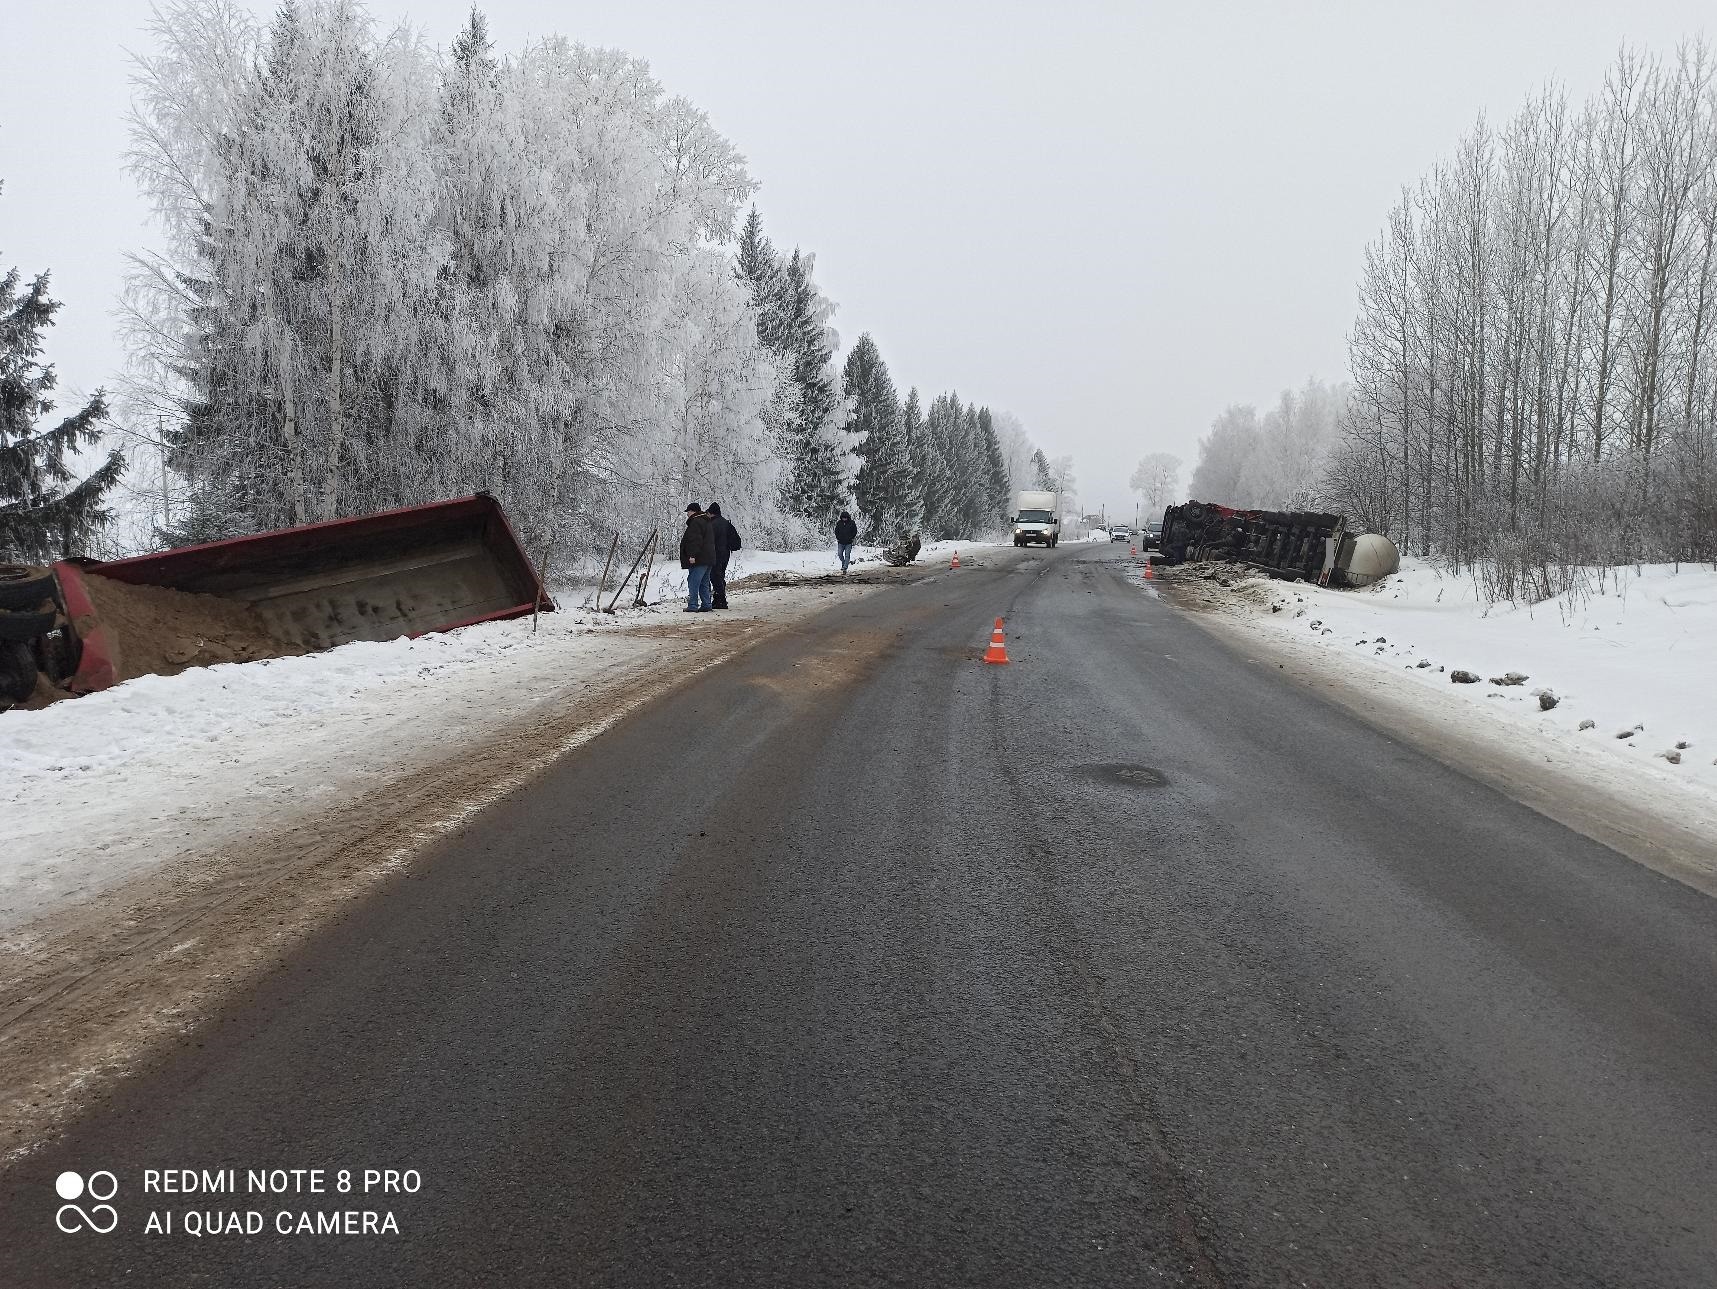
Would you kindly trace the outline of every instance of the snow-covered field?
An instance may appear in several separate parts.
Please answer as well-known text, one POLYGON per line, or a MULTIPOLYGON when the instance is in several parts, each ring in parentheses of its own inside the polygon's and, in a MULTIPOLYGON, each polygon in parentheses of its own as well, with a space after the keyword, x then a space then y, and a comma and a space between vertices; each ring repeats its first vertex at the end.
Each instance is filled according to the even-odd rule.
MULTIPOLYGON (((736 595, 732 615, 680 616, 686 576, 675 564, 651 577, 654 608, 612 616, 583 610, 593 587, 557 588, 564 611, 512 622, 493 623, 413 640, 350 644, 321 654, 193 669, 172 677, 146 676, 84 698, 0 716, 0 821, 0 933, 169 860, 242 846, 248 839, 313 821, 318 814, 455 755, 455 748, 650 673, 671 653, 678 667, 721 655, 721 628, 749 618, 775 618, 813 610, 826 599, 787 589, 736 595), (690 631, 689 640, 652 631, 669 626, 690 631)), ((731 580, 764 571, 815 576, 839 571, 832 548, 791 554, 745 551, 730 570, 731 580)), ((937 545, 919 563, 930 567, 950 554, 937 545)))
MULTIPOLYGON (((1519 735, 1564 750, 1596 773, 1623 777, 1645 786, 1686 789, 1705 801, 1717 801, 1717 573, 1707 566, 1648 566, 1611 571, 1586 594, 1567 595, 1534 605, 1484 604, 1470 576, 1453 574, 1428 561, 1408 558, 1399 573, 1368 589, 1340 591, 1255 578, 1235 586, 1223 597, 1252 629, 1289 642, 1316 646, 1325 657, 1361 672, 1388 672, 1395 689, 1410 684, 1430 703, 1459 706, 1491 729, 1499 722, 1519 735), (1529 678, 1515 687, 1490 683, 1511 671, 1529 678), (1475 673, 1478 683, 1452 683, 1455 670, 1475 673), (1542 710, 1539 693, 1554 694, 1555 706, 1542 710)), ((1192 587, 1190 567, 1176 576, 1192 587)))
MULTIPOLYGON (((730 583, 762 573, 780 573, 809 578, 839 574, 840 568, 836 550, 832 542, 827 548, 803 551, 783 552, 743 549, 733 555, 727 575, 730 583)), ((986 549, 994 549, 994 543, 970 541, 945 541, 926 544, 920 552, 916 563, 928 567, 947 563, 956 551, 965 559, 986 549)), ((667 566, 652 572, 650 598, 668 600, 686 596, 687 574, 678 567, 677 559, 671 559, 667 566)), ((881 566, 880 547, 855 545, 852 566, 854 570, 881 566)), ((590 593, 586 590, 581 593, 581 600, 590 593)), ((623 566, 617 575, 626 573, 623 566)))

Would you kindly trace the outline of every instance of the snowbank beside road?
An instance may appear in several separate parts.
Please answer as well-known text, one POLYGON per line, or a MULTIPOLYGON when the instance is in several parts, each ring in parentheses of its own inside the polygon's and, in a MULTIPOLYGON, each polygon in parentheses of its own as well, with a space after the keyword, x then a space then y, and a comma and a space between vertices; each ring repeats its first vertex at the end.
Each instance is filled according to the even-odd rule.
MULTIPOLYGON (((802 579, 840 575, 839 561, 832 539, 829 547, 806 551, 784 552, 743 549, 733 556, 727 575, 730 584, 762 574, 779 574, 802 579)), ((924 545, 915 563, 928 569, 948 562, 956 551, 965 560, 984 551, 997 549, 997 544, 974 541, 941 541, 924 545)), ((674 557, 651 575, 650 600, 683 600, 686 593, 687 573, 678 567, 677 555, 670 551, 674 557)), ((852 566, 854 572, 886 566, 880 558, 882 547, 855 545, 852 566)), ((582 592, 581 603, 588 597, 589 592, 582 592)), ((622 567, 615 578, 626 572, 622 567)))
POLYGON ((1717 855, 1717 572, 1702 566, 1652 566, 1614 571, 1588 594, 1570 594, 1534 605, 1485 604, 1469 577, 1453 574, 1428 561, 1406 557, 1399 573, 1361 591, 1334 590, 1198 565, 1186 565, 1167 574, 1175 597, 1214 610, 1265 646, 1282 647, 1314 674, 1340 679, 1458 729, 1484 745, 1528 752, 1547 770, 1566 771, 1574 782, 1619 794, 1651 815, 1705 836, 1717 855), (1527 678, 1517 686, 1492 684, 1511 671, 1527 678), (1476 683, 1452 683, 1457 669, 1477 675, 1476 683), (1538 694, 1554 694, 1555 706, 1543 708, 1538 694))
MULTIPOLYGON (((732 614, 681 617, 684 577, 677 564, 651 585, 654 608, 612 616, 569 607, 589 599, 585 588, 559 594, 562 612, 496 623, 410 640, 353 643, 318 654, 194 668, 174 676, 147 675, 84 698, 0 715, 0 933, 174 859, 218 854, 284 829, 313 825, 319 814, 459 756, 461 747, 658 671, 670 654, 678 667, 718 656, 744 622, 812 612, 834 592, 763 591, 736 597, 732 614)), ((746 552, 735 573, 827 574, 833 552, 746 552)))
POLYGON ((1708 567, 1666 565, 1614 571, 1590 594, 1570 594, 1534 605, 1483 604, 1472 580, 1409 557, 1399 573, 1374 586, 1353 592, 1286 583, 1273 588, 1274 602, 1288 605, 1267 619, 1272 628, 1312 638, 1364 665, 1399 671, 1448 696, 1498 712, 1543 736, 1571 739, 1667 778, 1717 787, 1717 573, 1708 567), (1513 671, 1529 678, 1519 686, 1496 686, 1490 681, 1513 671), (1453 684, 1449 676, 1458 669, 1480 676, 1475 684, 1453 684), (1537 694, 1548 692, 1556 706, 1542 711, 1537 694))
POLYGON ((173 677, 147 675, 81 699, 0 716, 0 758, 10 771, 0 790, 5 846, 0 865, 0 928, 6 928, 177 856, 231 844, 312 815, 331 801, 347 801, 428 757, 447 754, 448 743, 563 695, 570 681, 598 675, 642 651, 619 632, 582 614, 545 614, 535 635, 528 620, 480 625, 455 633, 381 643, 355 642, 320 654, 191 669, 173 677))

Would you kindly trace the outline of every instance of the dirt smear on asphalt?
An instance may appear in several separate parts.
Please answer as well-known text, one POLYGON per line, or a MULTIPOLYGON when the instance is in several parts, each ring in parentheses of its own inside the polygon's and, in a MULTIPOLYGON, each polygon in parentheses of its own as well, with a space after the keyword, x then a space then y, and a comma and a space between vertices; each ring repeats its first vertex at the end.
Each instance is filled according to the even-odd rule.
POLYGON ((629 635, 660 642, 580 680, 565 702, 545 703, 533 716, 483 741, 452 744, 447 757, 273 835, 176 859, 84 902, 16 929, 0 949, 0 1168, 30 1154, 129 1070, 174 1045, 194 1042, 196 1027, 239 989, 280 963, 293 948, 357 901, 407 877, 412 859, 424 847, 455 834, 480 810, 526 786, 551 765, 655 699, 830 603, 818 595, 773 615, 622 628, 629 635))

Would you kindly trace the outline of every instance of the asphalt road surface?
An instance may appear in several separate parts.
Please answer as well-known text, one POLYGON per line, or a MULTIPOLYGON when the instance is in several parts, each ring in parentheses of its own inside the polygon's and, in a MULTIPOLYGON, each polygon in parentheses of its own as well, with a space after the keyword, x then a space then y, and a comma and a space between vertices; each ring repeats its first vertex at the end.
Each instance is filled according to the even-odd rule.
POLYGON ((1120 550, 1104 546, 1012 555, 842 605, 639 712, 411 868, 4 1181, 0 1281, 7 1285, 1617 1285, 1717 1284, 1717 903, 1557 825, 1294 687, 1273 666, 1229 651, 1142 588, 1120 550), (121 1181, 114 1234, 55 1231, 55 1175, 109 1169, 121 1181), (390 1213, 398 1234, 278 1234, 275 1223, 305 1210, 390 1213), (145 1195, 144 1169, 236 1169, 239 1195, 145 1195), (328 1168, 322 1195, 249 1194, 245 1169, 328 1168), (336 1193, 339 1168, 417 1170, 416 1194, 336 1193), (184 1234, 188 1211, 260 1213, 263 1234, 184 1234), (1011 666, 978 663, 995 616, 1006 616, 1011 666), (175 1214, 172 1234, 144 1233, 150 1211, 175 1214))

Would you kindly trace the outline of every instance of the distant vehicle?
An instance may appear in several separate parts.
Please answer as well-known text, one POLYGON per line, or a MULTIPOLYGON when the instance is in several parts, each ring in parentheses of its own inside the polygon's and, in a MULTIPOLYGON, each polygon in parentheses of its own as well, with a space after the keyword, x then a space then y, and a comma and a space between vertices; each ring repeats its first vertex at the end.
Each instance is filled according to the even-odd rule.
POLYGON ((1160 548, 1163 525, 1158 521, 1152 521, 1143 526, 1140 535, 1140 546, 1145 549, 1160 548))
POLYGON ((1133 534, 1130 529, 1123 527, 1115 527, 1110 530, 1110 535, 1109 540, 1112 542, 1131 542, 1133 534))
POLYGON ((1020 491, 1016 496, 1015 513, 1012 519, 1014 546, 1021 547, 1030 544, 1040 544, 1053 548, 1057 545, 1060 533, 1060 497, 1054 491, 1020 491))

